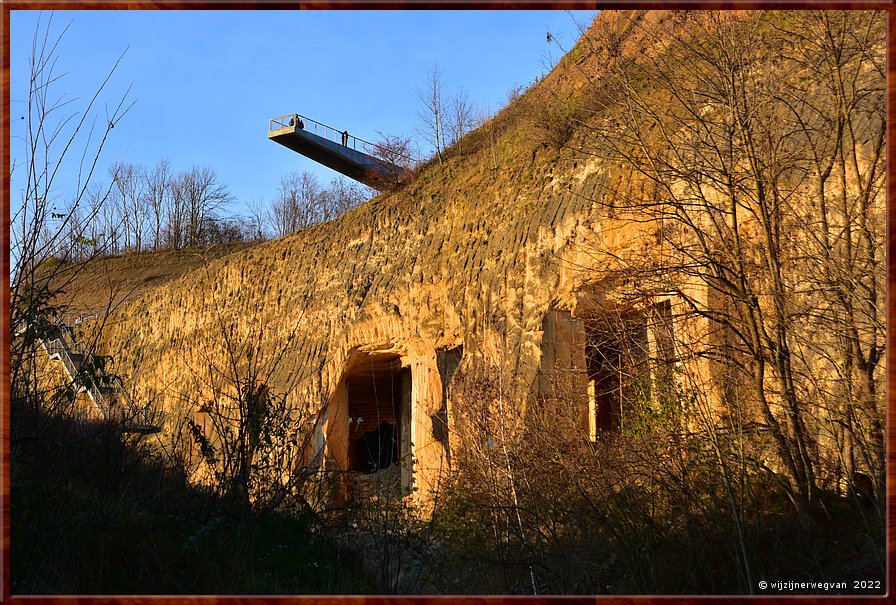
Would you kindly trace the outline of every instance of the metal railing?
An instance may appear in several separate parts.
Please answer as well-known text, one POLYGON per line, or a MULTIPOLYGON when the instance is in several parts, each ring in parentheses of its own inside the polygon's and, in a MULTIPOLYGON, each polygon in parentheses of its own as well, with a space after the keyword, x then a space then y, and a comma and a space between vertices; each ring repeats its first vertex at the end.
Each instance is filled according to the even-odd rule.
MULTIPOLYGON (((84 364, 89 358, 78 352, 73 352, 73 348, 66 340, 66 331, 64 326, 54 327, 55 337, 47 338, 40 341, 51 358, 55 357, 61 361, 71 381, 75 383, 84 364), (72 354, 83 355, 81 364, 76 364, 72 354)), ((96 407, 106 416, 111 409, 111 402, 107 402, 104 396, 93 381, 87 385, 79 383, 79 389, 88 392, 96 407)))
MULTIPOLYGON (((50 335, 41 339, 41 343, 50 358, 55 356, 61 361, 71 381, 76 382, 83 366, 93 362, 93 356, 75 338, 69 326, 57 320, 50 335), (76 364, 73 355, 82 356, 81 364, 76 364)), ((102 386, 109 388, 111 393, 103 393, 95 378, 87 384, 82 383, 78 386, 89 394, 97 408, 108 418, 113 411, 114 402, 122 403, 130 413, 130 417, 135 418, 144 416, 143 411, 138 408, 129 397, 119 377, 115 376, 110 378, 107 384, 102 386)), ((141 418, 147 427, 152 426, 141 418)))
POLYGON ((411 156, 362 139, 350 134, 345 130, 341 131, 320 122, 297 113, 294 113, 270 119, 269 130, 274 131, 289 128, 299 128, 346 147, 386 161, 393 161, 397 159, 407 163, 409 168, 419 162, 411 156))
MULTIPOLYGON (((56 356, 62 363, 72 381, 76 382, 84 364, 92 362, 91 356, 83 352, 66 325, 58 323, 55 329, 57 338, 48 339, 43 342, 49 356, 56 356), (81 363, 76 365, 73 355, 78 355, 82 357, 81 363)), ((88 392, 95 405, 104 415, 108 415, 112 410, 113 403, 112 398, 107 398, 100 390, 95 380, 91 380, 88 384, 80 383, 78 387, 88 392)))

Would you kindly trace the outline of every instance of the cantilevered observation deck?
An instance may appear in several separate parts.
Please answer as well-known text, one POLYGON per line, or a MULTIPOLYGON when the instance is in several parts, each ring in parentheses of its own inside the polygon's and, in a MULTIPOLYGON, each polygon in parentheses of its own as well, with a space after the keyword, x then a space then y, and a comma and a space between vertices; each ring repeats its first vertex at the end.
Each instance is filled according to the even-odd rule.
POLYGON ((411 164, 412 159, 351 135, 344 131, 340 131, 299 114, 291 114, 270 120, 268 138, 286 147, 368 186, 381 190, 385 184, 398 181, 411 164))

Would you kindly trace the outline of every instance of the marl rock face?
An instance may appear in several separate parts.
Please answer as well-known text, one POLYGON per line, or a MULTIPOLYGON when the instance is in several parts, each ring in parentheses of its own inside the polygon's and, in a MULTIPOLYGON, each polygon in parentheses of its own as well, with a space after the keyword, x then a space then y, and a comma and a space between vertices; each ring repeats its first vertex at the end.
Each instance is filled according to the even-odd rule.
MULTIPOLYGON (((153 402, 168 414, 164 434, 173 440, 185 415, 201 421, 203 406, 233 386, 234 377, 251 374, 297 409, 314 415, 315 441, 327 469, 364 473, 357 451, 384 422, 395 439, 403 485, 425 499, 470 437, 459 433, 458 414, 470 392, 451 389, 451 377, 489 375, 523 417, 527 399, 569 382, 570 397, 583 402, 577 413, 582 430, 591 434, 612 424, 605 407, 598 411, 602 388, 624 390, 596 361, 589 330, 600 332, 601 317, 609 313, 635 326, 599 346, 616 367, 628 362, 634 375, 644 371, 625 349, 643 350, 645 357, 662 358, 674 334, 656 310, 615 312, 625 287, 598 279, 622 257, 652 257, 658 244, 656 223, 617 217, 609 208, 618 189, 650 196, 650 185, 618 165, 587 153, 593 131, 608 116, 584 113, 570 118, 564 144, 558 146, 545 124, 545 104, 579 104, 588 78, 599 76, 610 45, 615 53, 637 53, 644 27, 675 16, 663 12, 650 14, 602 13, 591 29, 599 41, 578 44, 543 81, 459 143, 444 163, 422 167, 415 180, 396 191, 382 195, 339 219, 228 255, 132 299, 111 313, 101 335, 101 351, 114 357, 116 367, 140 402, 153 402)), ((705 284, 695 283, 693 299, 707 298, 705 284)), ((674 331, 685 335, 700 328, 681 324, 674 331)), ((705 377, 715 371, 703 363, 705 377)))
MULTIPOLYGON (((338 401, 339 386, 349 374, 363 371, 368 359, 391 356, 411 370, 412 434, 420 483, 426 470, 444 464, 446 439, 437 439, 430 418, 445 406, 445 391, 438 365, 438 352, 463 348, 462 365, 484 357, 497 363, 516 392, 528 391, 541 364, 542 322, 549 309, 565 302, 561 292, 572 292, 574 285, 568 245, 586 227, 591 205, 586 192, 596 173, 570 190, 552 187, 539 152, 532 151, 533 161, 525 168, 492 171, 458 162, 439 171, 462 171, 463 180, 447 176, 439 183, 418 182, 405 191, 377 199, 347 217, 220 259, 121 307, 112 314, 102 340, 141 401, 158 396, 163 409, 187 411, 212 396, 213 368, 228 367, 228 343, 253 344, 260 363, 272 371, 268 385, 296 402, 330 400, 328 439, 342 438, 335 423, 345 421, 347 401, 338 401)), ((337 452, 340 466, 345 466, 345 452, 337 452)))

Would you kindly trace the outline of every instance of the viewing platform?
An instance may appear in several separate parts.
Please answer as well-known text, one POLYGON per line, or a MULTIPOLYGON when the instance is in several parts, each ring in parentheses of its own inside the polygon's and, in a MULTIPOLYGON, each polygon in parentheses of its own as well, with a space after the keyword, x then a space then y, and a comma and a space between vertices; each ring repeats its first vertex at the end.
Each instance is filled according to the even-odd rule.
POLYGON ((376 189, 382 189, 385 184, 399 180, 413 162, 412 158, 398 154, 392 151, 321 123, 300 114, 290 114, 270 120, 268 138, 286 147, 357 181, 376 189))

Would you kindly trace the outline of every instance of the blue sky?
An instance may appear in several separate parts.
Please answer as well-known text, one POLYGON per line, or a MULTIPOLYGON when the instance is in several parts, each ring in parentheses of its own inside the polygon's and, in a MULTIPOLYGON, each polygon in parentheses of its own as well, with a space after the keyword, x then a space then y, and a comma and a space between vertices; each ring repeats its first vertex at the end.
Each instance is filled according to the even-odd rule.
MULTIPOLYGON (((378 140, 378 133, 418 137, 418 88, 424 87, 427 73, 438 62, 448 94, 463 86, 476 104, 493 110, 502 106, 511 87, 526 86, 551 67, 562 54, 557 45, 545 42, 548 30, 567 51, 579 36, 575 21, 590 23, 594 11, 193 11, 57 11, 53 16, 53 33, 71 24, 60 45, 58 92, 77 99, 72 110, 84 104, 121 53, 127 50, 105 96, 107 103, 114 103, 130 85, 134 108, 115 128, 104 152, 100 178, 108 179, 105 166, 116 160, 151 165, 166 156, 176 171, 204 164, 214 169, 238 200, 230 212, 242 214, 244 201, 271 201, 282 176, 290 171, 312 171, 326 184, 337 174, 267 139, 268 119, 295 111, 368 140, 378 140)), ((22 157, 21 131, 32 42, 38 11, 11 11, 11 155, 14 162, 22 157)), ((13 209, 20 189, 13 181, 11 193, 13 209)))

